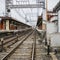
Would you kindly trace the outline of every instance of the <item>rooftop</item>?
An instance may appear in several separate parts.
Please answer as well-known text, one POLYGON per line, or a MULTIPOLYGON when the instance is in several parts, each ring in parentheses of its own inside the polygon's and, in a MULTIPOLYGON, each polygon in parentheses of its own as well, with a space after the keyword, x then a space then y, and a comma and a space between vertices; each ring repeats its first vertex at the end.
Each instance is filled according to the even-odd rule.
POLYGON ((16 21, 17 22, 24 25, 28 26, 30 26, 26 24, 15 19, 11 17, 5 16, 0 16, 1 19, 4 20, 16 21))

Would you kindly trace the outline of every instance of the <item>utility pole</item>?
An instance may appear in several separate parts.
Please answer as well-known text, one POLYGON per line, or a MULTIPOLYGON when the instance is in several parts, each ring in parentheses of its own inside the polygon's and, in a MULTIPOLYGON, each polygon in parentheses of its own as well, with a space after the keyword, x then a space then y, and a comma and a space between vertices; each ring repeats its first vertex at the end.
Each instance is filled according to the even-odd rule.
MULTIPOLYGON (((48 8, 47 4, 47 0, 46 1, 46 35, 45 39, 46 37, 45 43, 47 46, 47 23, 48 19, 47 14, 48 8)), ((49 47, 48 45, 48 49, 49 51, 49 47)), ((49 52, 48 53, 49 55, 49 52)))
POLYGON ((48 18, 47 14, 48 8, 48 0, 45 0, 45 7, 43 9, 43 26, 44 24, 43 29, 45 29, 46 35, 45 38, 45 45, 47 45, 47 24, 48 18), (45 28, 44 27, 45 25, 45 28))
POLYGON ((48 21, 47 10, 48 12, 48 4, 47 0, 46 1, 46 20, 48 21))
MULTIPOLYGON (((49 39, 48 43, 49 42, 47 46, 47 55, 50 55, 50 45, 51 41, 49 39)), ((46 23, 48 20, 48 14, 47 16, 48 8, 48 0, 46 0, 46 23)), ((46 38, 47 36, 47 23, 46 25, 46 38)))

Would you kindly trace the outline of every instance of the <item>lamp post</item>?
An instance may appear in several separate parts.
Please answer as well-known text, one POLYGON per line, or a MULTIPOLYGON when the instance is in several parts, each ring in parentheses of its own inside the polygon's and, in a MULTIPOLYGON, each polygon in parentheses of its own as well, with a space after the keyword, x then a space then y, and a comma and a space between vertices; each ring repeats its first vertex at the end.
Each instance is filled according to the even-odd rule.
POLYGON ((47 51, 47 55, 50 55, 50 50, 51 40, 49 36, 49 39, 47 47, 48 48, 47 51))

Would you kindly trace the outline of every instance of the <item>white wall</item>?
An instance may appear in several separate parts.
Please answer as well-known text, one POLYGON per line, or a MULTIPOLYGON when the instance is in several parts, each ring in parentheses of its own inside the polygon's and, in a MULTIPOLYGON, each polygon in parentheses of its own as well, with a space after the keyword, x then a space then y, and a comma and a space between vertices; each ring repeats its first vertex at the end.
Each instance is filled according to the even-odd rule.
POLYGON ((45 20, 47 20, 46 15, 46 9, 43 9, 43 20, 47 21, 45 20))
POLYGON ((57 34, 51 34, 50 39, 51 37, 51 47, 60 47, 60 33, 55 33, 57 34))
POLYGON ((55 23, 49 22, 47 24, 47 33, 49 34, 57 32, 57 27, 55 23))
POLYGON ((60 32, 60 9, 58 12, 58 32, 60 32))
POLYGON ((51 22, 47 22, 46 26, 47 30, 46 29, 47 33, 47 40, 49 40, 50 36, 50 34, 57 32, 57 28, 56 24, 51 22))

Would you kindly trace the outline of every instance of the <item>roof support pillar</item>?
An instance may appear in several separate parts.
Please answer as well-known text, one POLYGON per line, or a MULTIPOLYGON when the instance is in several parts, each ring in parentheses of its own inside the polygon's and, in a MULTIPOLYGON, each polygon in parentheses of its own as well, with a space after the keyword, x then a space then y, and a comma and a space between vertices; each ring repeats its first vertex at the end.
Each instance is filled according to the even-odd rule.
POLYGON ((6 20, 6 30, 9 30, 9 20, 6 20))

